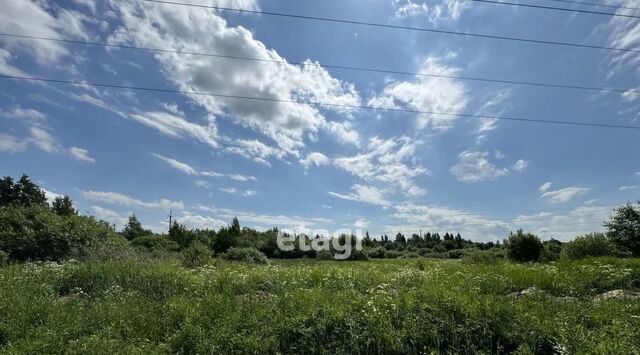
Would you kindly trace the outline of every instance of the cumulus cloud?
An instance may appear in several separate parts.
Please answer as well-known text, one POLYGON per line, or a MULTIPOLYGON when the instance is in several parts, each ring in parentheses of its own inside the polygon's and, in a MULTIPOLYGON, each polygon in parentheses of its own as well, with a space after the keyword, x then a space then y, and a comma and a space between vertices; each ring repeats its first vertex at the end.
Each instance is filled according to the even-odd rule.
POLYGON ((638 189, 638 186, 622 186, 618 189, 621 191, 625 191, 638 189))
POLYGON ((317 152, 313 152, 308 154, 305 158, 300 160, 300 163, 307 168, 311 166, 321 166, 330 164, 330 160, 328 157, 321 153, 317 152))
POLYGON ((509 168, 498 168, 488 160, 489 154, 488 152, 479 152, 465 151, 459 154, 457 163, 451 167, 450 172, 458 181, 467 182, 476 182, 490 180, 494 180, 509 173, 509 168))
POLYGON ((376 187, 357 184, 352 186, 353 193, 346 194, 342 194, 334 192, 328 192, 328 194, 332 196, 340 199, 368 203, 380 206, 386 207, 391 204, 384 198, 384 191, 376 187))
POLYGON ((255 195, 257 191, 251 190, 241 190, 234 188, 220 188, 219 190, 226 193, 246 197, 250 197, 255 195))
MULTIPOLYGON (((192 55, 188 56, 172 53, 154 53, 168 80, 180 90, 264 98, 269 100, 240 100, 192 94, 189 98, 209 112, 211 125, 217 116, 226 117, 234 122, 261 132, 278 144, 279 148, 290 154, 295 154, 304 144, 306 133, 314 133, 327 126, 325 117, 315 105, 276 101, 283 100, 358 105, 361 100, 353 85, 337 80, 316 63, 307 60, 303 66, 290 65, 274 50, 269 49, 248 30, 240 26, 232 27, 216 12, 195 8, 143 3, 136 1, 111 1, 110 5, 121 19, 121 25, 109 38, 109 42, 196 52, 222 53, 230 55, 266 59, 280 62, 229 61, 218 58, 192 55)), ((254 2, 246 1, 237 5, 253 8, 258 7, 254 2)), ((326 107, 325 110, 341 111, 326 107)))
POLYGON ((521 160, 517 160, 511 167, 511 170, 518 172, 523 172, 528 168, 529 164, 529 162, 525 160, 519 159, 521 160))
POLYGON ((28 145, 27 141, 8 134, 0 134, 0 152, 6 152, 11 153, 20 152, 26 150, 28 145))
POLYGON ((76 147, 72 147, 68 150, 70 155, 74 158, 78 160, 94 163, 95 159, 94 158, 90 156, 89 152, 85 149, 80 148, 76 147))
POLYGON ((93 205, 95 206, 90 206, 93 215, 99 219, 103 220, 116 225, 117 226, 125 226, 128 220, 128 216, 109 209, 93 205))
MULTIPOLYGON (((468 103, 467 90, 464 84, 459 81, 450 78, 420 76, 413 81, 405 81, 393 82, 385 87, 382 92, 369 101, 370 106, 382 108, 404 108, 426 112, 453 113, 463 112, 468 103)), ((458 118, 456 115, 421 114, 417 116, 416 124, 419 129, 429 127, 436 131, 444 131, 450 129, 458 118)), ((461 69, 441 64, 446 59, 433 57, 426 57, 419 71, 424 73, 449 76, 458 74, 461 69)), ((449 56, 454 57, 454 53, 449 56)))
POLYGON ((225 147, 225 151, 241 155, 241 156, 267 166, 271 166, 269 160, 274 158, 280 160, 284 159, 287 153, 286 151, 276 147, 269 146, 258 140, 239 139, 235 141, 235 146, 225 147))
POLYGON ((556 190, 545 190, 543 193, 541 188, 542 195, 541 196, 547 200, 552 203, 564 203, 569 201, 575 197, 581 195, 585 194, 591 190, 590 188, 580 187, 569 187, 556 190))
POLYGON ((82 197, 86 199, 116 205, 143 208, 179 209, 183 209, 184 205, 182 201, 172 201, 167 199, 163 199, 149 202, 140 200, 121 193, 113 192, 94 191, 90 190, 91 191, 81 191, 82 197))
POLYGON ((377 182, 396 187, 407 196, 423 196, 427 191, 416 185, 415 178, 428 172, 421 167, 415 157, 416 149, 421 142, 415 139, 404 136, 397 138, 385 140, 378 137, 373 138, 362 153, 352 156, 335 158, 333 162, 336 166, 367 182, 377 182))

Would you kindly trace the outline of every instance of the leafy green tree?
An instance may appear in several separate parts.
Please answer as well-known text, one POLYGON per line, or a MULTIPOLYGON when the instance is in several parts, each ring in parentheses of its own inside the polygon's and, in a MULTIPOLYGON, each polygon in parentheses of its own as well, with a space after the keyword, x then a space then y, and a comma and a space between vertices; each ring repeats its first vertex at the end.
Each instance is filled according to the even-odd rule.
POLYGON ((65 195, 64 197, 60 196, 56 197, 52 204, 52 210, 57 214, 63 216, 68 216, 77 214, 77 210, 74 208, 73 201, 69 197, 65 195))
POLYGON ((0 180, 0 207, 15 206, 21 206, 26 207, 37 206, 48 207, 46 196, 43 190, 29 179, 27 175, 22 175, 19 181, 14 183, 11 177, 7 176, 0 180))
POLYGON ((143 228, 142 225, 133 213, 128 219, 128 221, 125 227, 122 232, 122 235, 128 240, 132 240, 140 237, 147 236, 152 234, 152 232, 143 228))
POLYGON ((506 242, 507 254, 508 258, 515 261, 522 262, 539 261, 543 250, 543 244, 539 238, 535 235, 530 233, 526 233, 519 229, 515 234, 511 232, 506 242))
POLYGON ((573 241, 564 244, 561 256, 566 259, 580 259, 590 257, 605 256, 614 255, 615 251, 615 248, 611 240, 602 233, 594 233, 576 237, 573 241))
POLYGON ((634 256, 640 256, 640 208, 635 207, 629 203, 615 210, 615 214, 611 217, 610 221, 604 223, 604 225, 607 230, 607 235, 615 245, 623 251, 627 252, 634 256))
POLYGON ((169 239, 173 241, 178 244, 181 250, 191 245, 195 241, 196 237, 195 233, 191 230, 187 229, 185 225, 179 224, 176 220, 172 225, 169 231, 169 239))
POLYGON ((238 217, 234 217, 231 224, 230 231, 233 235, 238 236, 240 235, 241 229, 239 222, 237 218, 238 217))

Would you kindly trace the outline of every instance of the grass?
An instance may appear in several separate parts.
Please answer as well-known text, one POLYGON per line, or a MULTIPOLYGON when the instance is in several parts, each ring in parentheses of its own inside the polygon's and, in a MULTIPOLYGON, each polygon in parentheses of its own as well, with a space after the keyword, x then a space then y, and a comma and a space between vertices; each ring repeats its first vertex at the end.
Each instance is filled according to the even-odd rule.
POLYGON ((214 265, 191 270, 182 267, 177 261, 35 263, 0 267, 0 353, 73 353, 118 354, 180 353, 184 354, 235 353, 514 353, 640 353, 640 300, 612 300, 592 302, 594 296, 613 289, 636 290, 640 288, 640 259, 599 258, 549 264, 515 264, 506 262, 487 264, 466 263, 459 260, 378 260, 365 262, 285 261, 261 265, 216 261, 214 265), (509 294, 535 287, 545 292, 519 298, 509 294))

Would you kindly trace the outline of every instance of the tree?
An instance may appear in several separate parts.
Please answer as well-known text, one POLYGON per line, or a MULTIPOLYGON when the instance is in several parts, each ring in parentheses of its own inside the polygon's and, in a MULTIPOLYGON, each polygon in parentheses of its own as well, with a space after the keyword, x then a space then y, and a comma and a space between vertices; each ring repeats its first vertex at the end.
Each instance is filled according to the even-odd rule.
POLYGON ((123 236, 128 240, 132 240, 139 237, 151 235, 152 233, 151 231, 144 229, 134 214, 133 214, 128 218, 128 222, 122 232, 123 236))
POLYGON ((607 235, 615 245, 623 251, 627 252, 634 256, 640 256, 640 209, 635 207, 628 202, 626 205, 614 210, 615 212, 609 221, 604 223, 604 225, 607 230, 607 235))
POLYGON ((63 216, 68 216, 77 214, 77 209, 76 211, 74 207, 73 202, 69 197, 65 195, 64 197, 60 196, 56 197, 52 204, 52 210, 57 214, 63 216))
POLYGON ((238 220, 237 217, 234 217, 230 228, 230 232, 235 236, 239 236, 241 231, 241 228, 238 220))
POLYGON ((507 254, 508 258, 512 260, 521 262, 536 261, 540 260, 543 249, 543 244, 539 238, 535 235, 530 233, 526 233, 519 229, 515 234, 511 232, 506 242, 507 254))
POLYGON ((19 181, 14 183, 11 177, 7 176, 0 180, 0 207, 17 206, 29 207, 34 206, 48 207, 46 196, 43 190, 30 180, 27 175, 22 175, 19 181))

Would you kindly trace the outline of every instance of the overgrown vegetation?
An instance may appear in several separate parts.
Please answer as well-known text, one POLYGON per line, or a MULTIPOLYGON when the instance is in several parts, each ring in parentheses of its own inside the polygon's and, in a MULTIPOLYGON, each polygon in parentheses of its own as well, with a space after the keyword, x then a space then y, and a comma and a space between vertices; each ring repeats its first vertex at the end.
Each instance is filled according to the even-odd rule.
MULTIPOLYGON (((471 242, 451 233, 432 233, 372 238, 367 233, 361 242, 365 250, 352 253, 348 262, 336 262, 334 246, 320 252, 295 247, 285 251, 277 246, 278 229, 259 231, 241 226, 237 218, 221 229, 193 230, 174 222, 166 235, 151 232, 133 214, 122 232, 92 217, 79 215, 68 196, 59 197, 49 206, 43 191, 25 176, 16 182, 6 176, 0 184, 0 353, 473 353, 640 353, 640 261, 637 247, 640 239, 638 209, 629 204, 616 210, 611 220, 605 223, 606 234, 587 234, 567 243, 552 239, 544 241, 522 230, 510 234, 505 242, 471 242)), ((340 234, 336 242, 356 244, 356 240, 340 234)), ((301 236, 305 243, 318 242, 320 236, 301 236)))

